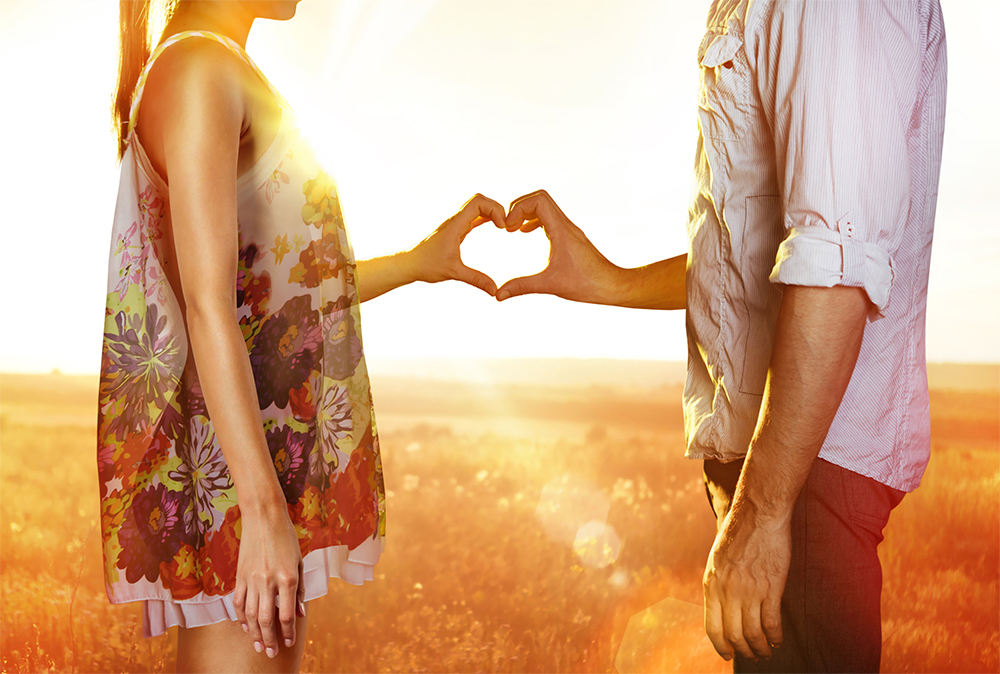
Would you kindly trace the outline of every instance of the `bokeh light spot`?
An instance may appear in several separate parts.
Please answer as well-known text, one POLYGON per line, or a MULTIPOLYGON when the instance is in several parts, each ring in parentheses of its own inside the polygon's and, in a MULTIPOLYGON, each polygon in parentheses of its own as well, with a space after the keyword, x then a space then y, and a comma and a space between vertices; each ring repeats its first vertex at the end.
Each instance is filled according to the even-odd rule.
POLYGON ((703 628, 703 606, 671 598, 667 598, 632 616, 629 620, 615 659, 615 668, 621 674, 685 672, 723 672, 732 671, 732 665, 717 655, 703 628))
POLYGON ((605 523, 610 507, 609 501, 603 494, 586 480, 572 475, 564 475, 549 482, 542 490, 536 510, 536 518, 549 538, 553 540, 571 545, 575 543, 579 529, 589 522, 605 523))
POLYGON ((604 568, 612 564, 617 560, 621 550, 621 540, 614 528, 601 521, 594 520, 579 528, 573 544, 574 552, 582 564, 594 568, 604 568))

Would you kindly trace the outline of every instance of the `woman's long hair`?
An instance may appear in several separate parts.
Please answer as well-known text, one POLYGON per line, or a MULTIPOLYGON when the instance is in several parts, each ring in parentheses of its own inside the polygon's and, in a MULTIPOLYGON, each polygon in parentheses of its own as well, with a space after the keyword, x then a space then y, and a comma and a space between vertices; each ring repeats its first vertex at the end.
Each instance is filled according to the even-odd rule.
POLYGON ((112 110, 114 131, 118 145, 118 159, 123 158, 129 133, 129 116, 133 94, 139 78, 150 55, 151 45, 151 19, 159 19, 160 28, 167 22, 178 4, 178 0, 120 0, 119 24, 120 32, 118 80, 112 110), (161 15, 151 16, 155 10, 159 11, 161 15))

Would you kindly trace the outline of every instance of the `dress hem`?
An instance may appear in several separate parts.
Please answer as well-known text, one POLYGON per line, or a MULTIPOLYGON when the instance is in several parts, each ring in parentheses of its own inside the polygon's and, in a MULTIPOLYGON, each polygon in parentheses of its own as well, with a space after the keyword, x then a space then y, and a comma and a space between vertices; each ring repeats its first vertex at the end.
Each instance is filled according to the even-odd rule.
MULTIPOLYGON (((349 551, 345 545, 333 546, 311 551, 303 558, 305 602, 327 595, 329 591, 329 579, 338 578, 353 585, 361 585, 365 582, 374 580, 374 568, 384 547, 384 537, 373 537, 366 540, 355 549, 349 551)), ((178 626, 187 628, 198 627, 228 620, 237 620, 231 592, 208 601, 191 602, 156 599, 143 599, 143 636, 148 638, 163 635, 169 627, 178 626)))

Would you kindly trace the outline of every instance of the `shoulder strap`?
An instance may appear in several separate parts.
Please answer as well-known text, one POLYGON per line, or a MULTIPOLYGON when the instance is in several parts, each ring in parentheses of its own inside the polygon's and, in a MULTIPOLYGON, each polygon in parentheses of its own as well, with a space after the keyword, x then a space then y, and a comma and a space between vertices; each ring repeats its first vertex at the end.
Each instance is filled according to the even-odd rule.
POLYGON ((134 129, 138 114, 139 106, 146 81, 153 64, 161 53, 174 44, 186 38, 195 37, 205 38, 214 40, 226 47, 248 64, 251 68, 264 82, 283 108, 288 108, 287 102, 265 76, 242 47, 229 37, 208 31, 184 31, 170 36, 166 39, 154 50, 146 64, 137 82, 130 110, 129 121, 129 134, 134 129))

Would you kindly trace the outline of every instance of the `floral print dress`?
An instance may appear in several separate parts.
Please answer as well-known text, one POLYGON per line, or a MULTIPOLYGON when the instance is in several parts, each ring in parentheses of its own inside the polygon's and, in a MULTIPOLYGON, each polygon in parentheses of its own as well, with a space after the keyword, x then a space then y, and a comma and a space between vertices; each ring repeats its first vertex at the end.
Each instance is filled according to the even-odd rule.
MULTIPOLYGON (((238 315, 254 375, 265 437, 303 553, 306 600, 326 594, 329 577, 338 577, 357 585, 370 579, 383 547, 385 527, 384 486, 368 376, 362 346, 354 256, 344 223, 335 184, 319 165, 295 126, 291 110, 268 82, 282 108, 282 122, 275 138, 260 160, 237 181, 239 252, 237 291, 238 315)), ((236 618, 232 603, 241 529, 235 489, 204 401, 186 334, 182 296, 170 262, 169 196, 166 185, 153 169, 134 132, 130 132, 121 171, 111 250, 99 401, 98 456, 106 587, 112 603, 144 601, 143 634, 154 637, 174 625, 192 627, 236 618)), ((129 128, 133 129, 149 65, 169 46, 189 36, 217 40, 263 76, 247 55, 232 39, 194 30, 169 37, 152 55, 136 89, 129 128)))

